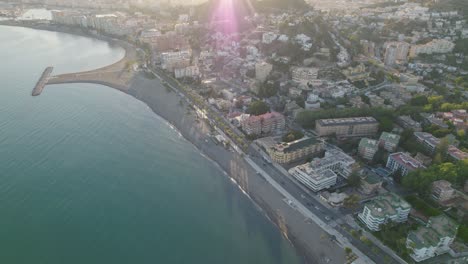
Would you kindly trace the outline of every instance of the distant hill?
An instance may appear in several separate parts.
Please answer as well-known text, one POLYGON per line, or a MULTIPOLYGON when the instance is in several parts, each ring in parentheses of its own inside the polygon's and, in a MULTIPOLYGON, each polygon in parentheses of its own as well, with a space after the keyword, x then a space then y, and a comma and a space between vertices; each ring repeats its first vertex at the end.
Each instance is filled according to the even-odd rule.
POLYGON ((467 18, 468 18, 468 1, 466 0, 443 0, 445 1, 440 1, 433 3, 435 2, 430 1, 422 2, 424 3, 428 3, 428 6, 432 9, 440 11, 457 11, 459 12, 467 18))
POLYGON ((265 0, 261 1, 253 1, 253 4, 258 8, 265 8, 280 10, 291 9, 304 10, 302 9, 307 8, 310 6, 303 0, 265 0))
MULTIPOLYGON (((285 11, 289 9, 300 10, 310 7, 304 0, 240 0, 236 0, 232 12, 240 19, 248 15, 251 15, 255 12, 280 12, 285 11)), ((215 14, 215 11, 221 2, 226 0, 208 0, 207 2, 202 4, 198 6, 197 11, 198 17, 200 21, 205 21, 213 18, 213 14, 215 14)))

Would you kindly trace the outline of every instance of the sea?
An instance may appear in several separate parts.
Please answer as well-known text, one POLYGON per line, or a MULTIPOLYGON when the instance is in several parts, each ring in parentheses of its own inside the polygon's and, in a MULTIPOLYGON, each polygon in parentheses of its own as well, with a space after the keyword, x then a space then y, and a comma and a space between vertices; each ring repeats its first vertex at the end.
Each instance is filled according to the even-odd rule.
POLYGON ((277 229, 225 174, 143 103, 128 95, 105 86, 86 84, 48 85, 39 97, 31 97, 31 91, 46 66, 54 66, 54 74, 88 70, 114 63, 125 55, 123 49, 98 40, 69 34, 15 27, 0 26, 0 263, 17 264, 95 264, 143 263, 248 264, 301 263, 296 251, 277 229))

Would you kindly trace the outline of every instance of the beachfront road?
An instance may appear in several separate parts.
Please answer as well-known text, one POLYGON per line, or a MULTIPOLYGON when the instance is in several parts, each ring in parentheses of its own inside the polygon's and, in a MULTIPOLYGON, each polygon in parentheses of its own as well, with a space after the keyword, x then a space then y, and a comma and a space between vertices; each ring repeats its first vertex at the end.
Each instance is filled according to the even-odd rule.
POLYGON ((326 228, 333 228, 354 245, 360 251, 365 254, 376 263, 401 263, 398 256, 397 256, 392 252, 385 252, 377 247, 371 247, 365 244, 359 239, 352 236, 347 230, 353 230, 354 228, 346 222, 349 221, 347 217, 334 208, 329 208, 325 206, 319 201, 318 194, 312 192, 304 187, 293 178, 280 171, 271 163, 266 162, 263 158, 264 154, 256 144, 252 144, 249 148, 249 156, 254 162, 260 166, 262 170, 278 183, 291 195, 317 217, 330 226, 326 228))

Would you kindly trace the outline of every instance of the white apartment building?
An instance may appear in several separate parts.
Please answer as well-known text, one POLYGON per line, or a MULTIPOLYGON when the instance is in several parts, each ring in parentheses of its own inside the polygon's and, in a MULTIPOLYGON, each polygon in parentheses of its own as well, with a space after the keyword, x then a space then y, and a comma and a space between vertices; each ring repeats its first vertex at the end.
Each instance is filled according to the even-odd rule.
POLYGON ((180 78, 189 77, 196 78, 194 77, 199 77, 200 75, 199 67, 197 66, 189 66, 187 67, 174 69, 175 78, 179 79, 180 78))
POLYGON ((335 149, 330 149, 325 152, 324 158, 317 158, 313 159, 310 165, 315 171, 320 172, 327 170, 331 170, 336 173, 336 174, 345 178, 348 178, 351 174, 356 163, 354 159, 342 151, 335 149))
POLYGON ((444 39, 435 39, 425 44, 417 45, 413 45, 410 50, 410 57, 415 57, 420 54, 426 54, 443 53, 447 53, 452 52, 455 46, 456 45, 452 42, 444 39))
POLYGON ((440 139, 439 139, 435 137, 431 134, 426 132, 414 132, 414 135, 417 141, 421 144, 432 153, 436 150, 437 147, 440 143, 440 139))
POLYGON ((306 85, 315 80, 317 80, 318 74, 318 68, 310 67, 291 67, 291 70, 292 80, 297 83, 301 84, 306 85))
POLYGON ((438 255, 444 254, 450 250, 450 246, 455 239, 458 228, 458 224, 448 217, 443 214, 442 215, 430 218, 426 226, 420 227, 415 231, 410 232, 407 237, 406 244, 412 251, 411 257, 417 262, 423 261, 438 255))
POLYGON ((358 218, 367 226, 369 230, 374 231, 379 231, 382 224, 385 224, 389 222, 394 222, 401 223, 407 221, 409 213, 411 209, 411 205, 394 193, 389 192, 385 194, 378 196, 372 200, 366 203, 362 212, 358 214, 358 218))
POLYGON ((336 184, 337 176, 333 171, 329 169, 319 172, 313 169, 309 162, 305 164, 300 165, 290 169, 289 173, 300 182, 310 189, 315 192, 325 189, 329 188, 336 184))
POLYGON ((177 68, 184 68, 190 66, 191 58, 192 53, 191 50, 182 50, 184 51, 173 52, 169 52, 161 53, 161 68, 168 71, 172 71, 177 68))
POLYGON ((393 153, 389 155, 386 166, 388 168, 393 172, 401 171, 401 176, 405 176, 410 172, 417 169, 424 168, 426 167, 419 161, 411 157, 409 154, 401 152, 397 152, 399 153, 393 153))

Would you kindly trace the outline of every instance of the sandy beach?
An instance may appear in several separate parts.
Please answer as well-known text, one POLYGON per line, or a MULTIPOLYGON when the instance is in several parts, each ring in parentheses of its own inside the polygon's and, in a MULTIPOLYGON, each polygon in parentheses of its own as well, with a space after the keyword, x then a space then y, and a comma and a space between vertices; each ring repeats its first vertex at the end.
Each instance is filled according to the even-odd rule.
MULTIPOLYGON (((257 174, 254 168, 247 163, 242 156, 219 145, 215 144, 210 135, 211 127, 204 121, 197 118, 193 109, 179 96, 173 91, 165 87, 157 78, 151 80, 141 73, 137 73, 133 79, 128 89, 115 89, 128 94, 148 105, 155 113, 163 118, 172 126, 179 131, 183 137, 199 149, 201 153, 214 162, 233 179, 267 217, 278 227, 294 246, 305 263, 318 264, 342 264, 347 262, 344 249, 331 239, 323 229, 313 222, 305 219, 304 215, 286 203, 283 196, 262 177, 257 174)), ((2 21, 0 24, 6 25, 27 27, 35 29, 54 31, 95 38, 109 42, 115 45, 119 44, 115 40, 105 37, 97 37, 89 34, 79 29, 71 29, 67 27, 48 25, 36 25, 2 21)))
POLYGON ((130 88, 126 93, 145 103, 157 114, 174 126, 184 137, 198 148, 205 155, 216 163, 231 177, 235 180, 238 184, 270 219, 286 234, 306 263, 332 263, 341 264, 346 262, 344 250, 329 238, 319 226, 310 221, 306 221, 304 216, 285 202, 283 196, 260 176, 256 172, 239 154, 227 150, 223 147, 215 144, 209 135, 211 128, 202 120, 198 120, 193 110, 174 92, 169 90, 157 79, 147 79, 141 74, 135 77, 130 88))

